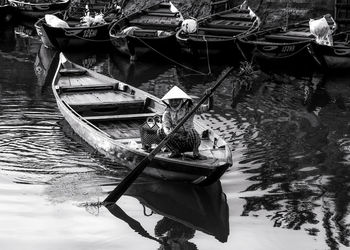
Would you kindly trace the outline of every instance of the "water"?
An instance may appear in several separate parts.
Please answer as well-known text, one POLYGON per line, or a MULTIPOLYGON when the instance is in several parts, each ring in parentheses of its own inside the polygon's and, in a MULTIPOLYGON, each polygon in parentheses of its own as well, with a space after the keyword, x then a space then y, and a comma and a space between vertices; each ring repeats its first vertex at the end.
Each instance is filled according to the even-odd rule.
MULTIPOLYGON (((115 165, 92 150, 75 136, 63 121, 51 92, 50 81, 46 76, 51 74, 57 55, 54 51, 45 49, 26 26, 0 31, 0 223, 0 235, 1 249, 183 249, 238 249, 243 250, 288 249, 346 249, 349 245, 350 122, 350 94, 349 75, 323 75, 319 73, 299 75, 276 72, 257 72, 246 77, 238 77, 239 69, 223 83, 215 95, 215 109, 201 117, 232 145, 234 165, 222 178, 220 182, 208 188, 199 188, 176 183, 166 183, 146 178, 140 178, 110 211, 99 204, 129 171, 125 168, 115 165)), ((130 65, 126 59, 112 53, 91 51, 82 53, 67 54, 68 58, 80 64, 138 87, 160 97, 175 83, 192 95, 200 97, 205 90, 218 76, 225 65, 211 65, 212 76, 202 75, 167 62, 140 62, 130 65)), ((209 71, 207 65, 186 63, 191 67, 205 74, 209 71)))

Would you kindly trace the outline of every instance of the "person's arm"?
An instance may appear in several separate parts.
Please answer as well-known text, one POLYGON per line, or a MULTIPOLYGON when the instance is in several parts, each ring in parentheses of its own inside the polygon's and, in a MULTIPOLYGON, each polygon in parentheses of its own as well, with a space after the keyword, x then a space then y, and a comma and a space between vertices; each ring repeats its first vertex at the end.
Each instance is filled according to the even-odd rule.
POLYGON ((162 119, 162 126, 165 134, 168 135, 172 130, 172 125, 170 113, 169 111, 165 111, 163 114, 162 119))

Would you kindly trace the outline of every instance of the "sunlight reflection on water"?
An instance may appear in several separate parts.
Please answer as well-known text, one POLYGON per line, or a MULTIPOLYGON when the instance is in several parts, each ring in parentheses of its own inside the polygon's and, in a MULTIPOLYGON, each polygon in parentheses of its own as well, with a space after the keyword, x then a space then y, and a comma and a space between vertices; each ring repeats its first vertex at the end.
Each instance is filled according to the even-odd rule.
MULTIPOLYGON (((12 38, 13 32, 6 30, 1 38, 0 53, 0 187, 1 214, 0 241, 3 249, 71 249, 159 249, 160 245, 153 238, 167 240, 175 245, 174 240, 181 241, 190 249, 195 245, 199 249, 326 249, 340 249, 348 247, 348 211, 350 199, 348 193, 350 150, 350 93, 349 76, 298 77, 274 72, 258 72, 258 76, 245 84, 239 82, 238 71, 223 83, 216 93, 214 110, 199 117, 221 134, 232 146, 234 163, 218 185, 205 190, 161 183, 154 180, 139 180, 143 189, 137 189, 137 184, 118 203, 124 212, 117 208, 112 213, 98 204, 129 171, 107 160, 76 138, 63 122, 52 95, 50 83, 44 76, 50 75, 50 66, 57 54, 45 48, 30 37, 20 37, 12 38), (217 229, 210 219, 223 222, 217 229), (213 217, 206 220, 201 217, 206 212, 213 217), (149 207, 144 209, 142 204, 147 203, 154 210, 153 215, 149 207), (217 239, 228 237, 225 243, 217 239), (226 221, 229 225, 229 233, 225 227, 226 221), (192 208, 196 208, 199 213, 193 213, 192 208), (185 215, 192 214, 192 221, 185 215), (10 46, 14 40, 16 46, 10 46), (181 232, 187 236, 180 237, 181 232)), ((127 60, 114 54, 86 52, 67 55, 75 62, 126 82, 160 97, 175 84, 194 96, 200 97, 205 90, 218 76, 225 65, 213 65, 211 76, 194 75, 186 70, 168 63, 140 62, 130 65, 127 60)), ((207 72, 206 66, 196 65, 196 69, 207 72)))

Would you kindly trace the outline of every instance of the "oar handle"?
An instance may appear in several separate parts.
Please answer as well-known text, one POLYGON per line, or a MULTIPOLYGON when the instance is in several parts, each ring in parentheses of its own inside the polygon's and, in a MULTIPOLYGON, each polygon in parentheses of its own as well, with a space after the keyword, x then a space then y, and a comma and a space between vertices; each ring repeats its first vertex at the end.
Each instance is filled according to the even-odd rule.
POLYGON ((181 120, 175 127, 146 157, 145 156, 142 160, 120 183, 107 197, 104 201, 105 204, 115 203, 122 195, 128 188, 132 183, 142 172, 147 165, 153 160, 156 155, 165 145, 169 140, 173 134, 177 132, 177 131, 196 111, 204 102, 207 98, 211 96, 213 93, 219 86, 233 69, 231 66, 218 80, 206 93, 200 100, 192 110, 184 116, 181 120))

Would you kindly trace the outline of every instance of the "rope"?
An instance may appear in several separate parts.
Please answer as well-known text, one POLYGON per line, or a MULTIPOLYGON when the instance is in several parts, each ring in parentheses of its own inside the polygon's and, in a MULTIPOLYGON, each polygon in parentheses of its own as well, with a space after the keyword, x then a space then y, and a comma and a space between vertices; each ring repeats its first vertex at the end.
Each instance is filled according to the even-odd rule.
POLYGON ((137 39, 149 48, 160 55, 173 63, 182 67, 186 69, 194 72, 201 75, 208 75, 211 73, 206 73, 199 71, 196 70, 185 65, 178 62, 162 53, 151 46, 141 39, 137 37, 134 37, 137 39))
POLYGON ((206 47, 207 61, 208 68, 209 72, 208 75, 211 74, 210 60, 209 57, 210 57, 209 54, 209 48, 207 40, 206 39, 204 34, 203 37, 204 42, 205 40, 206 47))

